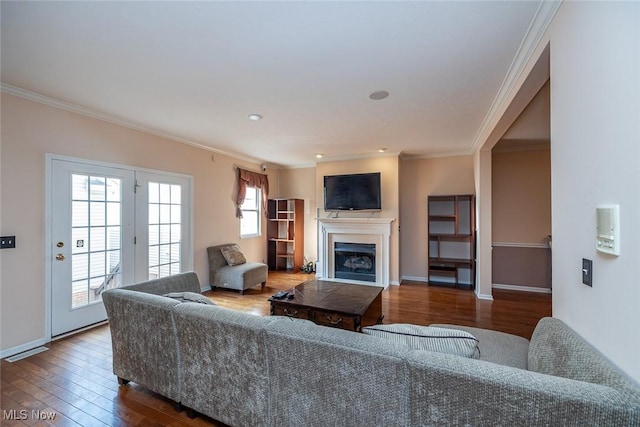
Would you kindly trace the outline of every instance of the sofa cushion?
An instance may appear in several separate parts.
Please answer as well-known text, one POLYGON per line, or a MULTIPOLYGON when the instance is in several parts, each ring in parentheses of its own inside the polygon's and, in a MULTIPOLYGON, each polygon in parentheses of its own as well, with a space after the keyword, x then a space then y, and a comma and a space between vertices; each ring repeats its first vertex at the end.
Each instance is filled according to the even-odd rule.
POLYGON ((362 332, 370 335, 388 339, 405 344, 410 348, 416 350, 425 350, 446 353, 466 357, 470 357, 479 358, 479 353, 477 345, 478 341, 473 335, 465 331, 453 329, 407 324, 389 324, 387 325, 376 325, 362 328, 362 332))
POLYGON ((235 244, 234 245, 226 246, 221 249, 222 254, 226 261, 229 266, 233 266, 242 264, 246 263, 246 259, 240 249, 239 245, 235 244))
POLYGON ((170 292, 184 292, 186 291, 199 293, 201 289, 198 277, 196 273, 192 271, 189 271, 146 281, 120 287, 119 289, 123 289, 148 293, 160 296, 170 292))
POLYGON ((431 324, 432 327, 456 329, 468 332, 478 339, 478 346, 480 355, 479 359, 490 362, 521 369, 527 369, 527 362, 529 347, 529 340, 519 336, 498 331, 452 324, 431 324))
POLYGON ((181 302, 192 302, 211 305, 216 305, 215 303, 205 296, 201 294, 192 292, 173 292, 162 295, 165 297, 171 298, 181 302))

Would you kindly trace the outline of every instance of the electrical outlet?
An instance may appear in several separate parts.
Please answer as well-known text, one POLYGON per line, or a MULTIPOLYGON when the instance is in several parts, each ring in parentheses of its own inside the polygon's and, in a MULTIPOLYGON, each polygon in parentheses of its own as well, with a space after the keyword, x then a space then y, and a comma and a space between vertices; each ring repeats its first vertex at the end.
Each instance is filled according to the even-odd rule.
POLYGON ((592 260, 582 258, 582 283, 588 286, 592 287, 593 264, 592 260))
POLYGON ((4 236, 0 237, 0 249, 11 248, 15 248, 15 236, 4 236))

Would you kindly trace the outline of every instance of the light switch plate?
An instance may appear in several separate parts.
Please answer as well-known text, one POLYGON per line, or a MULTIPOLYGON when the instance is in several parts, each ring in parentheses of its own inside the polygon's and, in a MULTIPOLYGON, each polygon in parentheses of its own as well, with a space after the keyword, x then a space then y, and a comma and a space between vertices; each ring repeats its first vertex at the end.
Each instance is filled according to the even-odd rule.
POLYGON ((620 256, 620 209, 619 205, 610 204, 612 205, 599 205, 596 209, 597 224, 596 237, 596 250, 608 254, 616 256, 620 256))
POLYGON ((593 264, 592 260, 582 258, 582 283, 588 286, 592 287, 593 269, 593 264))
POLYGON ((15 236, 4 236, 0 237, 0 249, 13 248, 15 248, 15 236))

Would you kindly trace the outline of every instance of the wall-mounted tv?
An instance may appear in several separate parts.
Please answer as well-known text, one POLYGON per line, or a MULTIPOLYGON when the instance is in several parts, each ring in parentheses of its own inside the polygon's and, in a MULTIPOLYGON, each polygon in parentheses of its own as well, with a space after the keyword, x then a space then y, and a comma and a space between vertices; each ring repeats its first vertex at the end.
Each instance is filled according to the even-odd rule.
POLYGON ((360 210, 381 210, 381 173, 370 173, 324 176, 324 211, 341 211, 345 210, 349 211, 360 210))

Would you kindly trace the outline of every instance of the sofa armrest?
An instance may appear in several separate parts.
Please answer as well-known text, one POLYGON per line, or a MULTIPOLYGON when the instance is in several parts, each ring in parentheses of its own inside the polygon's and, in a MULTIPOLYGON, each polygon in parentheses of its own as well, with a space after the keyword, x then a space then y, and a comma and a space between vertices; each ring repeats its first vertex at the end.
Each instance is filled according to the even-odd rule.
POLYGON ((409 402, 410 425, 565 425, 569 419, 573 425, 623 426, 640 424, 640 402, 637 395, 629 395, 611 387, 563 378, 461 357, 438 353, 411 351, 407 358, 409 369, 409 402))
POLYGON ((547 317, 540 320, 533 333, 531 340, 528 357, 528 369, 536 372, 609 386, 633 394, 638 393, 639 387, 628 375, 619 369, 595 348, 562 321, 556 318, 547 317))
POLYGON ((172 310, 180 301, 147 293, 121 289, 112 289, 103 293, 103 300, 107 311, 112 339, 113 359, 113 373, 122 379, 140 384, 151 390, 177 402, 181 400, 179 362, 180 358, 177 340, 176 328, 172 310))

